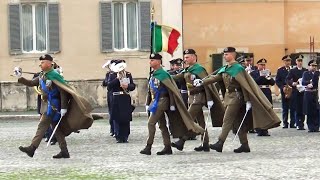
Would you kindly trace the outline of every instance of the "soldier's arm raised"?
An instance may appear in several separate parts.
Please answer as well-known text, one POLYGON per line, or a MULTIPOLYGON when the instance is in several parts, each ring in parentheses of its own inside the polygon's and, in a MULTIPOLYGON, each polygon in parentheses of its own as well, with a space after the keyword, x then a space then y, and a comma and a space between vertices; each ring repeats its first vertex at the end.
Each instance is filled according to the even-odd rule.
POLYGON ((18 83, 20 83, 30 87, 34 86, 38 86, 39 84, 39 77, 37 77, 31 80, 28 80, 23 77, 21 77, 18 79, 18 83))
POLYGON ((208 77, 208 78, 203 79, 203 85, 206 85, 221 81, 222 81, 222 75, 220 74, 216 74, 218 75, 213 75, 208 77))

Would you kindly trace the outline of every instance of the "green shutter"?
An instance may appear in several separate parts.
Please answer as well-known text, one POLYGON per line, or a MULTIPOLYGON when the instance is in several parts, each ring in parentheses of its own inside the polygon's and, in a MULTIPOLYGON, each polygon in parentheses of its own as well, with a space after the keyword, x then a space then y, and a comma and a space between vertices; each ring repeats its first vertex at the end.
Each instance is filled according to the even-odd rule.
POLYGON ((22 53, 21 40, 21 36, 20 17, 20 4, 9 4, 8 7, 9 16, 8 14, 9 20, 9 54, 16 55, 16 54, 20 54, 22 53))
POLYGON ((140 23, 139 27, 140 33, 140 50, 143 51, 150 51, 151 41, 151 29, 150 25, 151 21, 150 8, 150 2, 140 2, 139 5, 139 17, 140 23))
POLYGON ((51 53, 55 53, 60 52, 60 33, 59 14, 59 4, 57 3, 49 3, 48 6, 48 52, 51 53))
POLYGON ((100 2, 100 35, 101 39, 100 40, 100 44, 101 52, 112 52, 113 50, 113 37, 112 18, 112 6, 111 2, 100 2))

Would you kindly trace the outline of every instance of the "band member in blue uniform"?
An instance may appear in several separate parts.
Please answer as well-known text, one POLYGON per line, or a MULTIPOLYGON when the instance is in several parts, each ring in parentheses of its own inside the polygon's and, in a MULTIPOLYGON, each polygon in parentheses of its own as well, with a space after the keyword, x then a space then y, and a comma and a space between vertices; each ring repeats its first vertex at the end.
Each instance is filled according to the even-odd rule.
MULTIPOLYGON (((267 98, 272 105, 272 94, 270 88, 271 85, 272 87, 275 83, 275 80, 269 75, 271 75, 270 70, 266 69, 266 66, 267 60, 263 58, 264 59, 260 59, 257 63, 258 66, 257 67, 258 69, 250 73, 250 74, 258 85, 261 90, 267 98)), ((270 136, 268 132, 268 130, 256 129, 257 135, 260 136, 270 136)))
POLYGON ((316 60, 312 60, 308 62, 309 70, 304 72, 302 78, 302 86, 306 86, 304 95, 303 106, 303 111, 306 116, 307 114, 307 120, 308 132, 319 132, 319 115, 317 107, 318 105, 318 100, 317 95, 318 91, 316 85, 314 88, 313 84, 314 86, 312 79, 317 69, 317 64, 316 60))
POLYGON ((109 115, 110 132, 110 136, 114 136, 114 127, 113 122, 111 118, 111 114, 112 110, 111 108, 112 104, 113 93, 111 89, 109 88, 108 87, 108 81, 110 73, 112 73, 111 69, 109 68, 118 60, 109 60, 101 67, 103 68, 107 68, 108 70, 106 74, 105 78, 102 83, 103 88, 104 87, 107 87, 107 103, 109 115))
POLYGON ((293 107, 295 110, 295 120, 297 130, 305 130, 304 126, 305 116, 303 113, 303 102, 304 90, 304 86, 302 86, 302 77, 303 73, 308 70, 306 68, 302 67, 303 63, 303 55, 300 55, 296 60, 296 67, 290 70, 286 79, 287 84, 292 87, 291 103, 293 107))
POLYGON ((245 62, 244 60, 245 71, 249 73, 249 74, 253 71, 257 70, 257 66, 254 66, 253 63, 253 57, 248 55, 249 56, 244 57, 245 62))
POLYGON ((284 65, 277 70, 276 80, 275 81, 277 86, 280 88, 282 105, 282 114, 283 128, 288 128, 288 122, 289 108, 290 110, 290 128, 296 128, 295 125, 295 111, 293 107, 290 102, 290 97, 286 96, 285 91, 288 86, 286 82, 286 78, 291 68, 291 59, 289 55, 287 55, 282 58, 284 65))
POLYGON ((111 118, 113 122, 114 128, 114 133, 118 144, 119 143, 127 143, 130 132, 130 121, 132 121, 132 113, 134 108, 131 104, 131 98, 129 92, 135 90, 135 85, 133 82, 132 76, 130 72, 125 71, 126 64, 124 60, 118 60, 110 69, 114 72, 110 72, 107 83, 108 88, 113 94, 111 106, 111 118))

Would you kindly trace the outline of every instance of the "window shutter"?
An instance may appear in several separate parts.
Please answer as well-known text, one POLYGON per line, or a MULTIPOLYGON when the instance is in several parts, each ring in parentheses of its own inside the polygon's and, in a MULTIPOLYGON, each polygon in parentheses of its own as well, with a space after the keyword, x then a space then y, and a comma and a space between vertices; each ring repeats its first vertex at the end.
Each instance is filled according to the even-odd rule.
POLYGON ((21 40, 21 36, 20 17, 20 4, 9 4, 9 27, 9 53, 12 55, 20 54, 22 53, 21 40))
POLYGON ((113 37, 112 18, 112 6, 111 2, 100 2, 100 28, 101 38, 100 40, 101 52, 112 52, 113 50, 113 37))
POLYGON ((59 14, 59 4, 57 3, 48 3, 48 52, 51 53, 56 53, 60 51, 60 33, 59 14))
POLYGON ((150 51, 151 41, 151 23, 150 6, 150 2, 140 2, 140 10, 139 14, 140 20, 140 50, 143 51, 150 51))

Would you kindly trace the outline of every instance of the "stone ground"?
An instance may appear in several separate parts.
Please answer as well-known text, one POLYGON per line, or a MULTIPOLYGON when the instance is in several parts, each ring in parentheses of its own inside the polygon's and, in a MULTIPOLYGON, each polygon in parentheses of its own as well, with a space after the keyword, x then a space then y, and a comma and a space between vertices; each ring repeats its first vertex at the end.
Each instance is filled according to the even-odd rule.
MULTIPOLYGON (((158 128, 151 156, 142 155, 138 152, 144 147, 147 134, 147 121, 144 116, 133 120, 130 138, 128 144, 117 144, 114 139, 107 134, 109 127, 106 120, 95 121, 92 127, 88 130, 84 130, 79 134, 72 134, 67 139, 71 159, 52 160, 52 155, 56 154, 59 150, 57 145, 46 147, 46 142, 42 142, 34 157, 30 158, 25 154, 19 151, 18 146, 23 145, 29 145, 36 129, 37 121, 33 120, 0 120, 0 179, 241 179, 320 179, 320 172, 319 133, 310 133, 293 129, 286 129, 278 128, 270 130, 271 137, 258 137, 253 134, 249 134, 249 141, 252 153, 233 154, 233 149, 239 146, 238 140, 232 143, 234 135, 230 133, 222 153, 214 152, 201 153, 193 151, 194 147, 200 144, 199 140, 186 142, 185 150, 181 152, 175 149, 173 155, 163 156, 157 156, 156 152, 163 148, 161 137, 158 128)), ((212 141, 216 141, 220 128, 210 128, 209 133, 212 141)))

